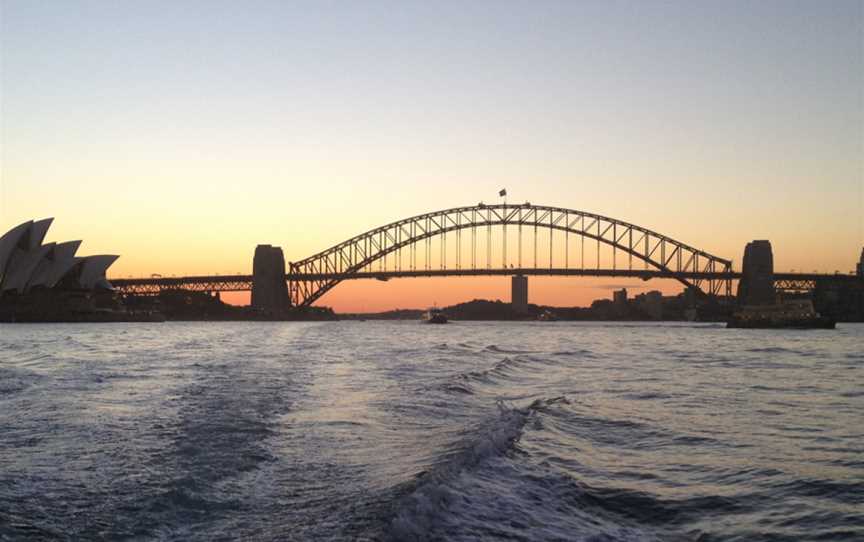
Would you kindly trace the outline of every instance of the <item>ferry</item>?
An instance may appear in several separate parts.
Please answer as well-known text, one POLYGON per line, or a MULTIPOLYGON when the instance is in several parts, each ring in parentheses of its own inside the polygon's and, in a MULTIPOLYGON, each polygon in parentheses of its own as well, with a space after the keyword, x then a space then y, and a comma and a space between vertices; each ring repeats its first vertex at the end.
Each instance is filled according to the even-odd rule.
POLYGON ((435 308, 431 308, 424 314, 423 321, 424 323, 435 324, 444 324, 448 323, 448 319, 444 313, 439 309, 435 308))
POLYGON ((803 329, 834 329, 836 325, 836 320, 823 316, 816 312, 810 300, 795 300, 778 303, 773 305, 755 306, 744 306, 734 313, 727 322, 727 328, 780 329, 784 328, 803 329))

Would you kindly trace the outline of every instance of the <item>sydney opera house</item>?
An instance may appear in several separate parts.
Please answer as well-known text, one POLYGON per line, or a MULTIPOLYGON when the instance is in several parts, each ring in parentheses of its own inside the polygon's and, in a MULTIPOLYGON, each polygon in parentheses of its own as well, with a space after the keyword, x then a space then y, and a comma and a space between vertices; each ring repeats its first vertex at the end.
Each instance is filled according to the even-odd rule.
POLYGON ((25 222, 12 229, 0 237, 0 321, 84 321, 100 316, 105 319, 122 312, 106 276, 106 271, 119 256, 112 255, 76 256, 81 241, 42 243, 54 218, 25 222))

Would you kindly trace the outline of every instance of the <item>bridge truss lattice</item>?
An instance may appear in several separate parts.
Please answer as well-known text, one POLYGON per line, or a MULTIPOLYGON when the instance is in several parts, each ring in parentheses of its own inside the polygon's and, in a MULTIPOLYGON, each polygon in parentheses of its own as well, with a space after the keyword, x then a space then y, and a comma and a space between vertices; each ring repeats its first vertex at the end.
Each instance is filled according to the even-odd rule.
POLYGON ((596 250, 596 273, 629 269, 635 276, 634 261, 658 276, 674 279, 707 295, 731 295, 732 262, 645 228, 609 217, 577 210, 524 203, 483 205, 453 208, 410 217, 370 230, 302 260, 289 264, 289 290, 293 306, 309 306, 343 280, 372 276, 377 273, 389 276, 433 276, 432 238, 439 238, 439 273, 447 275, 497 274, 508 269, 508 262, 514 273, 544 274, 544 268, 538 256, 538 230, 548 230, 549 274, 568 274, 562 270, 577 269, 573 274, 593 274, 585 266, 585 250, 596 250), (602 246, 611 248, 611 269, 600 270, 602 246), (579 236, 579 254, 571 254, 570 236, 579 236), (564 268, 553 268, 554 255, 563 253, 564 268), (500 234, 500 250, 493 251, 493 230, 500 234), (508 255, 508 232, 517 253, 508 255), (530 250, 523 251, 523 236, 532 237, 529 241, 530 250), (448 241, 454 250, 448 251, 448 241))

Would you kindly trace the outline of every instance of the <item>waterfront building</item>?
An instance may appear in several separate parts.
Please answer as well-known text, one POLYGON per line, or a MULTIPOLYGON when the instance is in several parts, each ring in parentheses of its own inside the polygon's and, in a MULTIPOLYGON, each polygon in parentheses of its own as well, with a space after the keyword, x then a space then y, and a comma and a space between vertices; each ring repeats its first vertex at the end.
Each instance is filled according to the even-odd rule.
POLYGON ((119 300, 106 276, 107 270, 119 256, 111 255, 76 256, 81 241, 43 243, 53 218, 35 221, 31 220, 13 228, 0 237, 0 321, 81 321, 89 319, 96 315, 102 318, 116 317, 120 306, 119 300))
POLYGON ((42 220, 25 222, 10 230, 0 238, 0 295, 9 294, 23 295, 37 288, 51 289, 59 287, 86 290, 110 290, 111 286, 106 277, 107 270, 119 256, 113 255, 75 256, 81 241, 42 244, 53 219, 48 218, 42 220))

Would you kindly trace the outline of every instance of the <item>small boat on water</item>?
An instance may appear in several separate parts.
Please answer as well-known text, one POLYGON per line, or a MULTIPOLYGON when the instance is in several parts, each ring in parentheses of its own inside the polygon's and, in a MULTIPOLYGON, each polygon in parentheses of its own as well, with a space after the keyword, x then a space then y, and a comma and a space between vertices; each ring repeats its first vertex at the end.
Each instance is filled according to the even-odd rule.
POLYGON ((542 312, 542 313, 538 315, 537 320, 540 321, 547 322, 558 321, 558 317, 554 313, 547 309, 542 312))
POLYGON ((424 323, 435 324, 444 324, 448 323, 448 319, 446 315, 439 309, 435 308, 431 308, 424 314, 423 321, 424 323))
POLYGON ((811 300, 795 300, 782 302, 772 305, 744 306, 734 313, 727 322, 727 328, 778 329, 788 328, 795 329, 834 329, 836 325, 836 320, 820 315, 814 308, 811 300))

